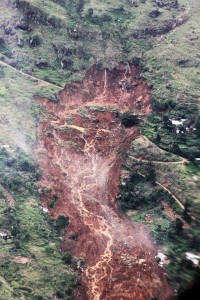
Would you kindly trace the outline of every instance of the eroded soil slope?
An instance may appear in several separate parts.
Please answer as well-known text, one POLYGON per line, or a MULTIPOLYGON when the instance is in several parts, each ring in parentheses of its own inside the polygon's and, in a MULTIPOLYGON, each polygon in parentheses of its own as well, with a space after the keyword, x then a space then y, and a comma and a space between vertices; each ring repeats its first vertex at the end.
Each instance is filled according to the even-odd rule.
POLYGON ((82 284, 76 291, 76 299, 100 300, 123 299, 130 299, 134 300, 157 298, 162 300, 170 298, 171 292, 165 280, 162 269, 155 262, 156 249, 145 228, 140 224, 134 223, 121 213, 119 211, 115 202, 118 191, 118 187, 122 164, 125 158, 125 154, 132 140, 140 135, 138 127, 126 128, 122 125, 119 112, 133 109, 138 113, 145 114, 150 111, 150 91, 144 80, 139 78, 137 69, 132 66, 125 66, 121 63, 116 71, 98 71, 94 69, 90 69, 82 83, 73 83, 69 85, 61 92, 57 103, 52 103, 45 99, 40 100, 44 105, 47 111, 47 117, 39 124, 37 158, 44 173, 40 183, 41 187, 51 187, 51 191, 41 196, 43 205, 48 208, 52 217, 56 218, 60 215, 70 216, 70 224, 66 231, 62 245, 63 251, 72 251, 74 256, 83 258, 86 263, 85 267, 80 267, 82 284), (73 234, 77 234, 77 240, 73 240, 69 237, 73 234), (55 203, 53 209, 49 206, 53 198, 55 203))

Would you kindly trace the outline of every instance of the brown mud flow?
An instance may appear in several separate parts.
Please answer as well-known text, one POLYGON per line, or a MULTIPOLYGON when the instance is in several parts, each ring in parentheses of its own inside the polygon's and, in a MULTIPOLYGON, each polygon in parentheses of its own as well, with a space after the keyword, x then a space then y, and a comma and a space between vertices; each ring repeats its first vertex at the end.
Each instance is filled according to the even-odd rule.
POLYGON ((125 159, 125 154, 132 140, 138 137, 140 133, 137 127, 126 128, 122 125, 119 113, 129 110, 145 115, 150 111, 150 91, 145 81, 138 76, 138 70, 133 66, 126 66, 121 63, 115 71, 90 69, 82 83, 73 83, 65 87, 59 95, 59 100, 56 104, 44 99, 40 99, 47 111, 46 118, 39 124, 38 141, 38 146, 35 153, 41 167, 44 171, 40 186, 52 188, 50 193, 41 195, 41 200, 44 206, 48 208, 51 217, 55 219, 60 215, 70 216, 70 224, 64 236, 62 246, 62 251, 71 251, 75 257, 82 258, 85 262, 85 267, 79 267, 81 274, 81 284, 75 292, 75 299, 82 300, 93 300, 130 299, 134 300, 158 298, 163 300, 171 298, 171 291, 166 282, 163 270, 155 263, 156 248, 143 225, 132 222, 118 210, 115 199, 118 193, 118 188, 122 165, 125 159), (53 197, 57 199, 53 208, 48 205, 53 197), (78 235, 76 240, 69 238, 73 234, 78 235))

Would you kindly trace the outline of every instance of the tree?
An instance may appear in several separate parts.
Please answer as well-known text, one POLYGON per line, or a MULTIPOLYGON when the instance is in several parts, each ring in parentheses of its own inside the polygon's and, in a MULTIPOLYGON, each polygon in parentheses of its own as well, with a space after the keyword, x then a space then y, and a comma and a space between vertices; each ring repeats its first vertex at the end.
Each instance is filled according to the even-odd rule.
POLYGON ((169 223, 169 227, 167 229, 167 235, 172 239, 176 239, 177 234, 179 236, 182 234, 183 230, 183 221, 182 223, 181 219, 177 218, 176 219, 172 221, 169 223))
POLYGON ((76 4, 76 9, 77 13, 81 13, 83 11, 85 3, 85 0, 78 0, 76 4))
POLYGON ((138 116, 133 113, 134 112, 128 111, 124 113, 123 113, 121 117, 122 123, 124 126, 128 128, 133 126, 138 125, 139 121, 139 120, 138 116))
POLYGON ((66 264, 70 264, 72 260, 72 255, 68 252, 67 252, 62 256, 62 259, 66 264))
POLYGON ((30 37, 29 42, 30 47, 33 48, 39 46, 41 43, 41 39, 39 35, 34 35, 36 36, 30 37))
POLYGON ((159 144, 161 140, 161 137, 159 133, 157 133, 155 139, 154 138, 155 143, 158 143, 159 144))
POLYGON ((175 154, 180 155, 181 154, 181 150, 177 142, 173 142, 171 151, 175 154))
POLYGON ((200 116, 198 116, 195 127, 196 127, 196 134, 199 138, 200 136, 200 116))
POLYGON ((5 46, 5 42, 3 38, 1 36, 0 39, 0 48, 4 48, 5 46))
POLYGON ((149 162, 147 165, 147 171, 146 180, 152 182, 150 183, 155 184, 156 182, 156 173, 154 165, 153 166, 152 162, 149 162))
POLYGON ((67 226, 68 224, 69 226, 69 218, 70 217, 61 215, 57 218, 56 223, 56 227, 60 228, 61 229, 67 226))
POLYGON ((94 12, 92 8, 89 8, 88 11, 88 16, 91 17, 92 16, 94 12))
POLYGON ((190 205, 187 199, 185 202, 185 204, 183 213, 183 217, 186 222, 190 222, 191 220, 191 216, 190 218, 189 211, 190 205))

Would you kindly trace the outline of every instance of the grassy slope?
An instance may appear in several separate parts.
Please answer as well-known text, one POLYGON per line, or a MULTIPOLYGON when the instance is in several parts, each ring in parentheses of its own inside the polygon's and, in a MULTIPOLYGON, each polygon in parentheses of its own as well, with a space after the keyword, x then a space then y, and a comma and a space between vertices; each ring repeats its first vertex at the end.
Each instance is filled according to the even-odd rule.
POLYGON ((53 87, 43 86, 34 81, 27 78, 15 71, 5 66, 0 66, 0 100, 1 110, 0 114, 1 122, 1 131, 0 136, 1 142, 7 143, 15 147, 19 147, 28 154, 32 153, 33 146, 36 140, 36 129, 42 110, 34 96, 38 95, 50 97, 53 93, 58 92, 58 89, 53 87))
POLYGON ((162 66, 164 71, 170 69, 172 78, 172 85, 174 82, 174 88, 178 87, 183 93, 190 93, 193 95, 199 96, 198 78, 199 64, 198 56, 199 42, 200 44, 199 38, 200 30, 199 25, 197 21, 199 18, 199 8, 200 4, 198 2, 190 1, 180 0, 179 3, 185 5, 189 18, 187 22, 178 27, 169 34, 165 36, 159 37, 156 42, 153 49, 147 53, 146 57, 150 67, 153 61, 157 60, 156 71, 158 71, 160 66, 162 66), (190 60, 190 66, 184 68, 178 65, 178 62, 182 60, 190 60))
MULTIPOLYGON (((148 15, 154 8, 153 4, 150 0, 145 3, 138 1, 138 7, 132 6, 126 1, 107 1, 101 2, 92 0, 84 1, 85 5, 83 9, 78 9, 76 3, 81 1, 58 1, 58 4, 53 1, 48 0, 44 1, 26 0, 21 8, 12 12, 12 21, 10 20, 9 24, 13 29, 13 36, 4 36, 6 46, 3 52, 10 57, 5 60, 19 68, 55 83, 62 85, 74 78, 78 79, 83 76, 83 71, 89 66, 96 64, 112 67, 122 60, 126 61, 141 55, 141 50, 146 50, 149 46, 149 42, 135 40, 131 37, 134 30, 138 28, 160 23, 178 12, 173 9, 170 11, 163 9, 158 21, 153 21, 148 15), (33 30, 29 32, 14 29, 15 25, 27 10, 25 8, 27 3, 32 5, 30 10, 34 11, 36 16, 40 16, 41 20, 40 24, 31 22, 30 17, 27 21, 33 30), (35 48, 30 48, 29 43, 29 37, 37 35, 41 38, 41 45, 35 48), (45 69, 38 69, 34 64, 40 60, 45 60, 49 63, 49 67, 45 69), (44 21, 46 15, 50 17, 54 17, 61 25, 54 26, 44 21), (71 51, 69 55, 63 55, 62 50, 56 53, 54 45, 59 49, 65 47, 71 51), (67 67, 63 70, 60 64, 63 59, 70 61, 67 67), (25 45, 21 48, 17 46, 17 37, 22 38, 25 45), (73 29, 77 29, 78 37, 73 36, 73 29), (93 15, 89 16, 88 9, 93 9, 93 15), (59 3, 65 3, 62 7, 59 3), (11 49, 14 50, 11 55, 11 49)), ((6 1, 0 13, 0 20, 5 21, 7 10, 6 1)), ((3 26, 0 30, 0 34, 4 32, 3 26)))
MULTIPOLYGON (((200 28, 197 21, 200 16, 200 3, 192 1, 185 1, 183 0, 178 2, 185 4, 188 8, 187 8, 190 18, 186 23, 176 29, 158 42, 152 50, 148 52, 145 59, 150 70, 150 74, 154 72, 157 73, 161 72, 170 78, 166 78, 166 83, 170 83, 172 85, 174 92, 174 99, 178 92, 180 94, 178 99, 182 101, 186 99, 181 99, 181 95, 188 95, 188 102, 196 100, 198 105, 199 105, 198 99, 192 99, 193 94, 195 98, 200 96, 199 79, 199 56, 198 54, 200 45, 200 41, 199 37, 200 33, 200 28), (188 60, 188 66, 185 67, 178 64, 182 60, 188 60)), ((153 81, 155 85, 155 89, 160 97, 162 98, 163 91, 159 87, 159 82, 153 81)))

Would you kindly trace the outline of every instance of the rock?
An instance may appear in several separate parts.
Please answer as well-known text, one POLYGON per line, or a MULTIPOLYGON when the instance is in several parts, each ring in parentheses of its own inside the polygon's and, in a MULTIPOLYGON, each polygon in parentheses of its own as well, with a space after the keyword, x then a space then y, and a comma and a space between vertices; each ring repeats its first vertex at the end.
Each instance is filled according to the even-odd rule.
POLYGON ((12 36, 16 33, 14 33, 12 27, 6 27, 4 28, 4 32, 6 35, 10 35, 12 36))
POLYGON ((77 40, 79 36, 78 34, 78 30, 75 28, 71 29, 69 29, 69 34, 72 39, 77 40))
POLYGON ((41 189, 42 188, 38 189, 38 194, 41 195, 43 194, 43 190, 41 189))
POLYGON ((192 41, 194 41, 199 39, 199 37, 198 36, 194 36, 189 39, 192 41))
POLYGON ((185 68, 183 67, 196 67, 197 66, 197 62, 189 59, 183 59, 178 61, 177 60, 177 65, 178 63, 179 67, 185 68))
MULTIPOLYGON (((4 51, 4 55, 8 57, 8 58, 12 58, 13 57, 14 51, 12 50, 13 51, 8 50, 6 51, 4 51)), ((14 61, 13 64, 14 66, 14 61)), ((12 63, 11 64, 12 66, 12 63)), ((15 66, 16 68, 16 65, 15 66)))
POLYGON ((51 97, 51 101, 55 103, 58 103, 59 102, 59 98, 58 94, 53 94, 51 97))
POLYGON ((34 35, 36 36, 30 37, 29 42, 30 47, 33 48, 39 46, 41 43, 41 39, 38 35, 34 35))
POLYGON ((17 42, 18 47, 21 47, 21 49, 24 45, 24 43, 22 39, 18 37, 17 42))
POLYGON ((16 159, 15 158, 11 158, 7 160, 7 165, 8 167, 12 167, 16 162, 16 159))
POLYGON ((38 68, 43 69, 50 67, 49 66, 48 62, 44 60, 41 60, 35 63, 35 64, 38 68))
POLYGON ((28 32, 32 31, 32 29, 28 24, 24 23, 20 23, 16 25, 15 28, 15 29, 19 29, 24 31, 28 31, 28 32))
POLYGON ((166 20, 162 23, 159 24, 155 26, 150 26, 138 29, 133 32, 133 37, 136 39, 144 39, 149 37, 150 36, 154 36, 152 37, 164 35, 169 32, 175 28, 181 25, 187 21, 187 16, 184 16, 184 17, 177 19, 173 18, 173 19, 166 20))
POLYGON ((127 84, 126 83, 125 88, 128 92, 132 90, 133 88, 133 84, 127 84))
POLYGON ((162 13, 158 10, 154 10, 148 14, 150 15, 149 16, 154 19, 155 18, 156 18, 162 13))
POLYGON ((95 124, 98 124, 99 123, 99 119, 93 119, 93 121, 91 121, 95 124))
POLYGON ((72 60, 68 58, 69 59, 65 59, 61 60, 61 67, 62 69, 66 69, 72 65, 72 60))
POLYGON ((161 258, 160 257, 156 257, 155 260, 158 264, 161 262, 161 258))
POLYGON ((169 83, 170 84, 166 84, 166 89, 171 90, 173 90, 173 88, 171 84, 169 83))
POLYGON ((4 48, 5 46, 5 41, 3 37, 0 37, 0 48, 4 48))
POLYGON ((192 261, 193 264, 197 266, 199 265, 200 257, 200 256, 190 252, 186 252, 185 254, 187 259, 191 261, 192 261))
POLYGON ((168 263, 170 262, 165 254, 161 252, 158 252, 157 256, 155 258, 156 262, 158 263, 160 267, 162 267, 166 264, 170 264, 168 263))
POLYGON ((136 7, 138 7, 138 4, 136 0, 129 0, 130 5, 136 7))
POLYGON ((152 1, 156 3, 155 4, 159 7, 165 7, 174 8, 178 8, 179 4, 178 5, 178 0, 156 0, 152 1))
POLYGON ((64 55, 68 56, 73 54, 73 49, 67 48, 69 47, 63 46, 65 47, 61 48, 61 53, 64 55))
POLYGON ((12 236, 11 232, 10 231, 5 229, 1 229, 0 232, 0 237, 3 238, 7 238, 12 236))
POLYGON ((44 213, 48 213, 48 209, 44 207, 40 206, 42 207, 40 207, 41 209, 44 213))

